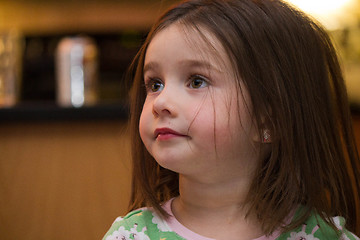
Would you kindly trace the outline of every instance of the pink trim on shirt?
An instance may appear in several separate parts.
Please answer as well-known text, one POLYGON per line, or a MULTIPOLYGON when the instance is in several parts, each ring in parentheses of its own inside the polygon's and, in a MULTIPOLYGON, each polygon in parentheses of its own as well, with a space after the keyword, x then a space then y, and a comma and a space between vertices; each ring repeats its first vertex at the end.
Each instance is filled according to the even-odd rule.
MULTIPOLYGON (((214 239, 205 237, 194 232, 187 228, 178 221, 173 214, 171 206, 174 198, 164 203, 163 208, 170 216, 166 221, 167 225, 171 228, 170 229, 182 237, 189 240, 216 240, 214 239)), ((274 240, 280 236, 281 232, 277 229, 271 236, 267 237, 265 235, 258 238, 252 240, 274 240)), ((288 225, 291 221, 294 214, 294 212, 289 215, 290 216, 287 221, 288 225)))
POLYGON ((216 240, 214 239, 205 237, 194 232, 182 225, 174 216, 171 208, 172 202, 174 198, 165 203, 163 206, 163 208, 170 216, 166 221, 166 222, 171 229, 171 230, 175 232, 182 237, 189 240, 216 240))

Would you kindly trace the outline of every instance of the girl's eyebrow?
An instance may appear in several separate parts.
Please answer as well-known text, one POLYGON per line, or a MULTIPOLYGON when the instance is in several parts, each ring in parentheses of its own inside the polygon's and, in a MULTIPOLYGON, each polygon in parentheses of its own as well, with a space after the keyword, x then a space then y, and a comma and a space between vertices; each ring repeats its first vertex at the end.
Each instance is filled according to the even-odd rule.
POLYGON ((190 59, 188 60, 181 61, 181 64, 185 64, 183 65, 195 68, 204 68, 208 70, 214 70, 221 73, 222 72, 220 69, 209 62, 202 60, 203 61, 190 59))
POLYGON ((145 63, 143 70, 143 74, 144 74, 148 71, 158 68, 159 68, 160 65, 156 62, 150 62, 146 64, 145 63))
MULTIPOLYGON (((216 67, 212 64, 206 61, 197 60, 191 59, 187 59, 189 60, 183 60, 179 62, 179 64, 185 67, 198 68, 203 68, 209 70, 214 70, 220 73, 224 72, 217 67, 216 67)), ((144 74, 148 71, 150 71, 154 69, 158 69, 160 66, 161 65, 157 62, 150 62, 145 64, 143 70, 143 74, 144 74)))

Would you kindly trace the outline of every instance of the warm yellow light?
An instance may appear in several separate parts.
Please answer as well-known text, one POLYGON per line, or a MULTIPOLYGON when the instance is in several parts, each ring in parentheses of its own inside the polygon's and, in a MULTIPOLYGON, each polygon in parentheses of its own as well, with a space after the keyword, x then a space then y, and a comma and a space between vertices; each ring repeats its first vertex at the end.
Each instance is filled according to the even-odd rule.
POLYGON ((321 14, 319 15, 330 13, 338 10, 342 8, 351 2, 353 0, 288 0, 288 2, 292 3, 297 6, 304 11, 307 12, 314 14, 321 14))
POLYGON ((343 20, 350 17, 347 13, 354 3, 354 0, 285 0, 294 5, 302 10, 307 13, 313 16, 323 23, 327 27, 331 29, 333 28, 337 28, 345 21, 343 20))

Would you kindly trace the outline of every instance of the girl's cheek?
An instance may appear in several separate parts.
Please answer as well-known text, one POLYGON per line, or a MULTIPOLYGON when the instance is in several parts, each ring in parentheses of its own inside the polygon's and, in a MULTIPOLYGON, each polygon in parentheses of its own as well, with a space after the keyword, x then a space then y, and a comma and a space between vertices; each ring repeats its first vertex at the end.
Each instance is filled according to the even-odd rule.
POLYGON ((146 113, 145 115, 144 108, 140 116, 139 127, 139 133, 141 138, 144 143, 146 130, 146 126, 145 125, 146 121, 147 117, 146 119, 146 113))

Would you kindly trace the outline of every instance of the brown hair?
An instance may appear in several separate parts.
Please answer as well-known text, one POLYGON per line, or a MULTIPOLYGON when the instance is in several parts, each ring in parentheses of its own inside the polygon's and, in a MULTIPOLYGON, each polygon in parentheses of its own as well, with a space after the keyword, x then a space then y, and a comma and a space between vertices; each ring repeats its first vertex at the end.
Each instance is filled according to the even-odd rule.
POLYGON ((279 0, 193 0, 184 2, 168 10, 154 25, 131 67, 129 73, 133 86, 131 94, 131 118, 133 173, 132 193, 130 205, 131 209, 146 206, 150 206, 167 217, 159 204, 178 195, 178 174, 159 166, 146 149, 140 138, 139 131, 139 120, 146 94, 143 85, 143 67, 145 54, 150 41, 159 31, 176 22, 201 33, 201 29, 205 29, 214 35, 223 46, 232 62, 235 70, 246 87, 251 97, 253 117, 259 129, 264 122, 271 131, 272 142, 270 156, 260 160, 247 199, 251 206, 250 210, 258 214, 264 233, 269 234, 282 225, 288 214, 300 204, 306 207, 297 220, 288 226, 284 226, 284 231, 299 226, 314 211, 333 226, 329 216, 341 215, 347 218, 349 229, 359 233, 359 221, 356 214, 359 210, 358 202, 360 190, 359 184, 355 178, 359 176, 359 158, 352 129, 345 85, 334 47, 324 29, 299 11, 279 0))

